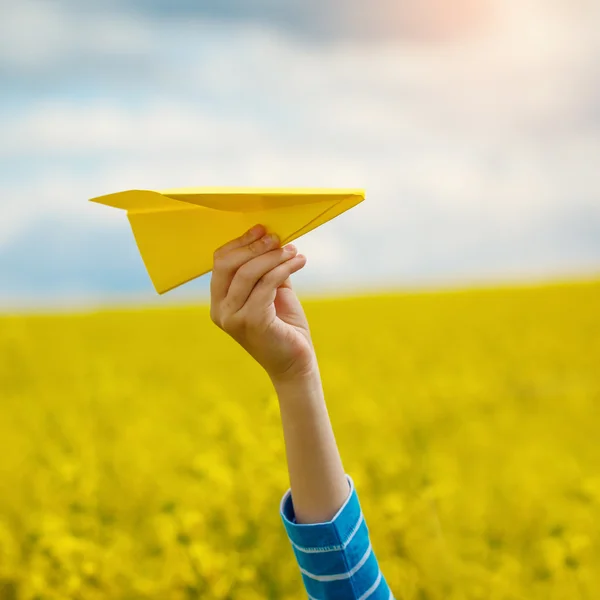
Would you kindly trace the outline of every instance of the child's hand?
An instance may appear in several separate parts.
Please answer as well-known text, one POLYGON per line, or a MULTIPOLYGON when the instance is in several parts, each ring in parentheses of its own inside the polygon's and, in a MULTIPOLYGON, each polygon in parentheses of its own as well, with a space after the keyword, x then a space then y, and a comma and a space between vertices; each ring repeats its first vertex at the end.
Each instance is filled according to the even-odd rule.
POLYGON ((215 252, 211 288, 211 319, 251 354, 263 367, 274 382, 282 381, 310 374, 315 367, 316 361, 307 320, 302 307, 291 286, 290 275, 306 265, 306 257, 297 253, 297 249, 291 244, 281 248, 278 239, 266 235, 265 226, 257 225, 240 237, 224 245, 215 252))

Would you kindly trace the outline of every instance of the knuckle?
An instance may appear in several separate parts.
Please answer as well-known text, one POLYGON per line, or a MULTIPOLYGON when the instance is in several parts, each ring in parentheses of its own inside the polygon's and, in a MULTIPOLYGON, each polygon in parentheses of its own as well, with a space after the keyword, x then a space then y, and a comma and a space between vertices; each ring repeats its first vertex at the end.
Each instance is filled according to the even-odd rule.
POLYGON ((257 255, 262 254, 265 248, 262 239, 251 243, 248 247, 249 250, 252 255, 257 255))
POLYGON ((233 334, 237 333, 244 328, 244 320, 242 315, 238 314, 232 314, 221 317, 221 328, 229 334, 233 334))
POLYGON ((256 311, 251 310, 246 305, 239 311, 238 315, 240 320, 240 330, 247 332, 248 331, 255 329, 256 321, 256 311))
POLYGON ((223 316, 220 320, 220 325, 223 330, 227 332, 231 332, 231 317, 227 316, 223 316))
POLYGON ((248 245, 248 248, 252 254, 259 255, 265 252, 274 245, 274 239, 272 235, 266 235, 248 245))
POLYGON ((246 283, 252 280, 252 270, 253 272, 252 266, 248 263, 247 263, 238 268, 236 275, 237 278, 243 282, 246 283))
POLYGON ((241 243, 246 244, 248 244, 254 240, 256 236, 255 237, 255 232, 251 229, 247 231, 239 238, 239 239, 241 243))
POLYGON ((216 249, 213 253, 213 258, 214 260, 221 259, 226 256, 227 256, 228 252, 227 244, 216 249))
POLYGON ((227 263, 225 256, 218 249, 213 256, 213 270, 217 270, 221 271, 226 269, 227 263))
POLYGON ((263 287, 267 287, 271 286, 276 282, 278 278, 277 269, 273 269, 261 277, 257 284, 263 287))
POLYGON ((222 326, 222 318, 220 313, 221 311, 216 308, 211 307, 210 316, 212 322, 220 328, 224 328, 222 326))

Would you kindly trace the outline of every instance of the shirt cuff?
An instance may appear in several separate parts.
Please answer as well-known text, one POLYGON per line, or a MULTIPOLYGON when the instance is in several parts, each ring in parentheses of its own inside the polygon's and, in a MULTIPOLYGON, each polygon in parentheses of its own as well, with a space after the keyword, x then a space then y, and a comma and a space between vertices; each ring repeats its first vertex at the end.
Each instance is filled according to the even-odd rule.
POLYGON ((303 551, 320 550, 340 550, 344 548, 356 532, 362 521, 362 513, 353 481, 350 476, 346 474, 349 487, 349 494, 343 505, 331 520, 322 523, 300 524, 296 523, 294 508, 290 488, 283 496, 280 506, 280 513, 285 527, 290 540, 295 547, 303 551))

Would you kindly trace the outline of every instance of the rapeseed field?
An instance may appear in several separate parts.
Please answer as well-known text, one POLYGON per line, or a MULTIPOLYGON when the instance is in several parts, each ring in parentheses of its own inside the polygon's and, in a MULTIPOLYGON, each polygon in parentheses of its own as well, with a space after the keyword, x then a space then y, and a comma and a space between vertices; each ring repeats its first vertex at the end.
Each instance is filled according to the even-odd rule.
MULTIPOLYGON (((244 351, 211 323, 207 306, 93 311, 68 314, 0 317, 0 600, 117 599, 305 599, 298 570, 277 510, 288 483, 277 402, 267 378, 244 351)), ((348 298, 305 302, 318 354, 328 404, 345 467, 355 481, 378 559, 398 600, 598 600, 600 596, 600 282, 540 287, 348 298)))

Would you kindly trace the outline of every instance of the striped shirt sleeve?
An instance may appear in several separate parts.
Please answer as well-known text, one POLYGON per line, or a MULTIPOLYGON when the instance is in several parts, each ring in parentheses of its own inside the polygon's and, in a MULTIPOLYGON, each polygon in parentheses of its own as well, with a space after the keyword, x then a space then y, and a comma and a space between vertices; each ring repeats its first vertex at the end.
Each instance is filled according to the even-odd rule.
POLYGON ((312 524, 296 524, 294 509, 290 489, 284 494, 280 507, 281 516, 297 560, 309 600, 393 600, 393 596, 381 571, 371 545, 368 531, 351 476, 346 475, 349 485, 349 494, 346 501, 331 521, 312 524))

